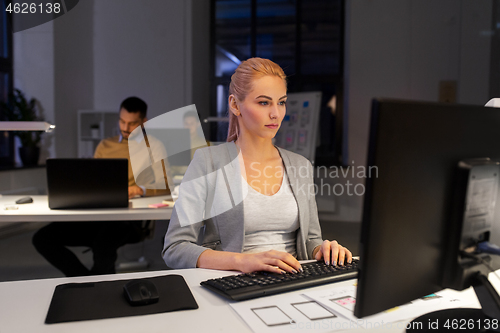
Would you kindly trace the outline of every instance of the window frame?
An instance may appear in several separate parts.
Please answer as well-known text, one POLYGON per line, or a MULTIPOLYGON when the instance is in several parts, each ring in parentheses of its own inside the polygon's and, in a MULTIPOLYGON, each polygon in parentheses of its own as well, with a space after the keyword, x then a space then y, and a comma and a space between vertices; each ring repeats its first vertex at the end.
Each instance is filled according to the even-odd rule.
MULTIPOLYGON (((2 0, 2 9, 6 24, 4 25, 0 25, 0 35, 5 40, 7 51, 7 56, 0 55, 0 74, 8 74, 7 89, 7 96, 13 93, 13 42, 12 19, 12 14, 6 11, 7 5, 12 2, 9 0, 2 0)), ((7 156, 0 156, 0 166, 12 167, 14 164, 14 136, 12 132, 0 132, 0 135, 7 137, 8 151, 7 156)), ((0 121, 4 121, 7 120, 3 114, 0 114, 0 121)), ((3 100, 3 96, 0 95, 0 101, 8 102, 7 100, 3 100)))
MULTIPOLYGON (((303 0, 296 0, 295 5, 295 17, 296 21, 295 28, 295 74, 293 77, 293 88, 288 92, 299 92, 307 83, 314 82, 331 84, 335 87, 336 93, 335 125, 333 138, 332 156, 323 156, 317 152, 315 166, 326 165, 324 166, 342 165, 343 141, 347 140, 344 131, 344 114, 343 110, 344 86, 344 61, 345 39, 345 0, 339 0, 341 16, 340 15, 339 40, 339 69, 338 74, 324 75, 315 75, 303 74, 301 70, 302 60, 302 16, 301 11, 303 0)), ((217 87, 220 85, 228 86, 230 81, 230 76, 216 76, 216 6, 217 0, 211 0, 210 7, 210 89, 210 117, 217 117, 217 87)), ((250 0, 250 57, 255 57, 257 53, 257 0, 250 0)), ((217 130, 217 123, 210 123, 210 130, 211 139, 214 140, 217 130)))

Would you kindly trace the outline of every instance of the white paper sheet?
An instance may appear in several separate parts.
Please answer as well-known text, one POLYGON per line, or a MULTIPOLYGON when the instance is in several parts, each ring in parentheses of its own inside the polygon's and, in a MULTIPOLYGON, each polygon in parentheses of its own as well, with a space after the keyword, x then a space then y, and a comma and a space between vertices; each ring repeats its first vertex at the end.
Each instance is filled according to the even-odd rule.
POLYGON ((283 294, 272 296, 230 304, 232 308, 236 311, 254 332, 259 333, 271 332, 275 333, 280 332, 296 332, 302 330, 310 330, 316 332, 329 332, 342 329, 357 328, 356 324, 326 308, 314 301, 310 300, 299 294, 283 294))
POLYGON ((465 307, 472 303, 473 300, 468 293, 474 293, 472 289, 462 292, 446 289, 427 297, 415 300, 407 304, 393 308, 375 315, 370 316, 360 319, 354 316, 353 312, 356 298, 356 286, 349 286, 347 287, 340 287, 324 290, 313 291, 304 293, 304 296, 321 304, 335 313, 357 323, 362 327, 370 329, 377 329, 383 327, 389 328, 393 326, 391 323, 413 319, 424 314, 443 309, 465 307))

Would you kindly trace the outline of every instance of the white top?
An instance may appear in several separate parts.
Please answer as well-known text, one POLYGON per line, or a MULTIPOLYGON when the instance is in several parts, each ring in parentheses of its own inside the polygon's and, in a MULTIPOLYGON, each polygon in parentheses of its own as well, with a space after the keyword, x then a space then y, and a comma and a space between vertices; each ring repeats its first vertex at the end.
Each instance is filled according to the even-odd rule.
POLYGON ((243 182, 243 186, 248 188, 247 195, 244 200, 244 217, 245 235, 243 253, 255 253, 274 249, 275 250, 284 251, 296 256, 296 233, 299 227, 298 214, 298 207, 285 174, 280 188, 278 192, 271 196, 264 195, 254 189, 242 178, 243 182))

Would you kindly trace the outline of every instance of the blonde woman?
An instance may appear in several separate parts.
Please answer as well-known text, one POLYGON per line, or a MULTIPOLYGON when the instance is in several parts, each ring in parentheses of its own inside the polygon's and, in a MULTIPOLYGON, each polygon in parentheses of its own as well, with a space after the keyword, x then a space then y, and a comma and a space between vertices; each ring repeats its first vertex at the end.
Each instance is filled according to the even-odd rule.
POLYGON ((186 174, 191 179, 199 179, 204 175, 210 175, 210 179, 199 183, 196 187, 181 188, 179 199, 181 204, 176 204, 165 239, 163 257, 168 266, 174 268, 189 268, 193 267, 250 272, 255 271, 286 272, 295 273, 302 270, 299 260, 322 259, 329 264, 341 265, 352 260, 352 253, 335 241, 322 240, 314 193, 312 164, 302 156, 274 146, 272 142, 286 113, 286 76, 278 65, 268 59, 252 58, 241 63, 232 76, 229 91, 229 129, 227 143, 218 146, 198 149, 186 174), (231 199, 232 207, 212 216, 208 213, 213 205, 227 197, 231 199), (235 198, 234 183, 239 181, 246 191, 239 203, 235 198))

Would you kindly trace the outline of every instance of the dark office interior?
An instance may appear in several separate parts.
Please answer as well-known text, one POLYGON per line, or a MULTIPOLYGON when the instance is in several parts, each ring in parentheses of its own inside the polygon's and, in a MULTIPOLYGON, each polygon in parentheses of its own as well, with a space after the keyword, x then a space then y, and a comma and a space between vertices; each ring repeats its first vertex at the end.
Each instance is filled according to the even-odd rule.
MULTIPOLYGON (((82 158, 79 111, 86 110, 113 112, 125 97, 136 94, 149 103, 149 118, 194 103, 201 118, 225 117, 227 110, 227 87, 231 74, 241 60, 254 56, 272 59, 283 67, 288 78, 288 93, 318 91, 322 93, 314 166, 326 170, 315 179, 316 184, 363 184, 365 179, 350 171, 366 164, 370 105, 372 97, 383 97, 421 101, 483 105, 489 100, 500 95, 500 2, 467 0, 387 0, 381 1, 359 0, 197 0, 183 1, 85 0, 57 19, 13 34, 6 23, 9 18, 3 13, 1 25, 2 43, 0 50, 0 98, 4 101, 13 89, 20 89, 27 97, 36 99, 39 115, 57 126, 55 132, 42 134, 40 145, 41 153, 36 165, 23 165, 17 152, 20 142, 12 135, 2 131, 0 164, 0 194, 20 196, 46 194, 45 160, 50 157, 82 158), (335 177, 330 176, 333 169, 338 171, 335 177)), ((59 277, 64 276, 44 260, 31 245, 31 236, 44 224, 33 222, 3 222, 0 215, 0 282, 59 277)), ((316 197, 323 238, 336 239, 357 254, 363 203, 363 195, 322 191, 316 197)), ((161 257, 162 241, 169 221, 157 221, 154 236, 140 243, 126 245, 118 251, 118 264, 145 258, 149 264, 147 270, 168 269, 161 257)), ((203 125, 204 134, 214 141, 224 141, 225 123, 208 122, 203 125)), ((74 251, 84 262, 90 262, 92 253, 78 246, 74 251)))

